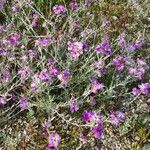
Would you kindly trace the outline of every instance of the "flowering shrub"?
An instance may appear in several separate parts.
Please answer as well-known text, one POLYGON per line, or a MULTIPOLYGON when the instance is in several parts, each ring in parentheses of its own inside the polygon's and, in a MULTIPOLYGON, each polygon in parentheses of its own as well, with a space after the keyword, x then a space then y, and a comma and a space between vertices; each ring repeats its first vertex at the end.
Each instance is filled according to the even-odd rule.
MULTIPOLYGON (((0 102, 2 121, 1 121, 3 135, 4 133, 5 124, 14 120, 25 119, 26 123, 24 131, 21 135, 25 133, 24 138, 17 141, 19 135, 14 134, 16 137, 10 149, 18 147, 22 149, 23 146, 32 149, 32 144, 37 149, 44 149, 51 150, 60 149, 64 150, 71 149, 93 149, 88 143, 94 142, 95 148, 99 148, 97 143, 102 142, 103 147, 111 134, 115 132, 117 136, 123 136, 136 129, 132 123, 137 119, 134 115, 133 104, 147 100, 150 95, 150 70, 149 66, 150 52, 148 47, 147 34, 147 24, 143 22, 140 18, 147 19, 147 8, 138 15, 139 9, 142 9, 138 2, 132 1, 127 4, 123 2, 110 2, 112 3, 91 0, 79 1, 78 0, 53 2, 47 1, 16 0, 10 2, 0 1, 0 9, 2 21, 0 19, 0 102), (21 143, 24 139, 24 145, 21 143), (34 120, 34 123, 30 123, 34 120), (29 128, 32 128, 32 132, 29 128)), ((7 143, 8 134, 3 136, 2 148, 6 148, 10 147, 11 143, 7 143)), ((149 135, 144 132, 144 137, 139 137, 144 139, 140 144, 146 143, 149 135)), ((133 148, 135 143, 130 143, 128 149, 133 148)), ((138 127, 137 130, 140 128, 147 130, 145 123, 143 127, 138 127)), ((105 150, 107 146, 101 148, 105 150)), ((115 147, 113 149, 120 149, 115 147)))

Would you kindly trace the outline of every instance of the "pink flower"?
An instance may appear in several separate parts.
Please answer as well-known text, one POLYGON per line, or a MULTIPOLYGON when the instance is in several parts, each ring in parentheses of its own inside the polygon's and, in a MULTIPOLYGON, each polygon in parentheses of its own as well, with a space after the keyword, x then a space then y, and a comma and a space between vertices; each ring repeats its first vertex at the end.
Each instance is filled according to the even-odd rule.
POLYGON ((117 111, 115 112, 111 112, 110 116, 110 120, 112 125, 119 126, 121 123, 122 122, 125 120, 125 114, 123 112, 117 111))
POLYGON ((66 14, 66 10, 64 6, 62 5, 55 5, 53 8, 53 12, 57 15, 65 15, 66 14))
POLYGON ((79 106, 78 106, 77 102, 73 102, 75 101, 71 102, 70 103, 70 109, 71 113, 77 112, 79 110, 79 106))
POLYGON ((94 93, 95 94, 99 92, 99 91, 103 91, 104 89, 104 84, 103 84, 99 82, 98 81, 96 78, 92 78, 91 81, 92 85, 91 83, 91 90, 90 88, 91 93, 94 93))
POLYGON ((57 149, 58 145, 60 144, 61 138, 59 134, 55 133, 51 133, 49 136, 48 141, 48 150, 53 150, 57 149))
POLYGON ((28 108, 29 104, 28 99, 26 96, 23 96, 20 98, 19 105, 22 111, 28 108))

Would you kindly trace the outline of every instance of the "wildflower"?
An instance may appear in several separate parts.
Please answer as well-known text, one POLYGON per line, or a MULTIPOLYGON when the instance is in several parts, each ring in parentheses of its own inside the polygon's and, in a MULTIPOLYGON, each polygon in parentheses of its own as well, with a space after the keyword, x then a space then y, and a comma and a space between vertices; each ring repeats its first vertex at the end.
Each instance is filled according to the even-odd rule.
POLYGON ((82 53, 83 55, 84 49, 84 44, 80 42, 70 42, 69 40, 68 45, 68 50, 71 57, 76 60, 76 58, 77 60, 82 53))
POLYGON ((64 6, 62 5, 55 5, 53 8, 54 13, 57 15, 65 15, 66 14, 66 10, 64 6))
POLYGON ((9 78, 10 78, 10 74, 9 70, 5 70, 2 74, 2 80, 6 82, 8 82, 9 78))
POLYGON ((51 133, 49 136, 48 141, 48 150, 53 150, 57 149, 58 145, 60 144, 61 138, 59 134, 55 133, 51 133))
POLYGON ((50 76, 55 77, 57 77, 59 73, 59 69, 55 66, 51 66, 49 70, 49 72, 50 76))
POLYGON ((25 54, 23 55, 22 55, 20 59, 21 59, 23 63, 27 62, 28 60, 28 58, 26 54, 25 54))
POLYGON ((92 83, 90 91, 95 94, 99 92, 99 91, 103 91, 104 87, 104 86, 101 82, 100 84, 96 78, 93 78, 92 77, 91 82, 92 83))
POLYGON ((49 73, 47 69, 43 69, 39 74, 39 76, 38 76, 40 80, 45 81, 43 82, 47 82, 49 79, 49 73))
POLYGON ((37 25, 39 21, 40 17, 39 14, 35 13, 33 16, 32 26, 33 28, 37 27, 37 25))
POLYGON ((73 102, 75 101, 71 102, 70 103, 70 109, 71 113, 77 112, 79 110, 79 106, 78 106, 77 102, 73 102))
POLYGON ((107 56, 111 55, 112 51, 110 47, 110 46, 109 42, 105 41, 102 42, 96 46, 96 49, 95 49, 97 53, 102 53, 106 55, 107 56))
POLYGON ((137 58, 137 63, 139 67, 142 67, 146 65, 146 62, 143 60, 139 58, 137 58))
POLYGON ((112 63, 118 71, 122 71, 123 70, 125 66, 125 62, 124 57, 120 56, 116 57, 115 59, 113 59, 112 63))
POLYGON ((28 78, 31 72, 30 68, 29 67, 25 67, 18 70, 18 75, 20 75, 21 79, 24 80, 28 78))
POLYGON ((2 96, 0 96, 0 105, 5 105, 7 103, 6 99, 2 96))
POLYGON ((29 105, 28 98, 25 96, 23 96, 20 98, 19 105, 21 109, 22 110, 23 110, 27 109, 29 105))
POLYGON ((136 67, 132 68, 133 67, 129 68, 129 74, 135 77, 136 78, 141 80, 141 78, 142 80, 145 74, 145 69, 142 67, 136 67))
POLYGON ((40 47, 46 47, 53 43, 53 42, 52 38, 48 37, 41 37, 43 38, 39 38, 39 39, 35 41, 36 45, 38 45, 40 47))
POLYGON ((85 109, 82 115, 83 116, 82 121, 85 122, 91 122, 93 119, 94 112, 86 110, 85 109))
POLYGON ((106 74, 105 62, 101 59, 100 60, 96 62, 93 64, 92 65, 93 67, 97 69, 98 70, 96 70, 99 77, 101 77, 105 74, 106 74))
POLYGON ((135 87, 135 88, 132 89, 132 94, 135 96, 139 96, 141 93, 140 89, 135 87))
POLYGON ((125 48, 126 46, 126 42, 125 37, 126 39, 126 35, 127 34, 123 33, 119 35, 117 41, 118 39, 118 44, 121 48, 125 48))
POLYGON ((2 0, 0 3, 0 10, 4 8, 5 2, 2 0))
POLYGON ((8 42, 12 45, 17 45, 19 42, 21 38, 21 35, 19 33, 16 33, 12 34, 12 35, 8 37, 8 42))
POLYGON ((66 86, 70 80, 71 76, 71 74, 69 70, 65 70, 63 71, 58 75, 58 79, 61 81, 61 85, 64 86, 66 86))
POLYGON ((101 123, 99 123, 98 126, 92 128, 92 133, 94 134, 95 138, 100 139, 104 131, 103 127, 101 123))
POLYGON ((122 122, 125 120, 125 114, 122 112, 118 111, 116 112, 111 112, 110 116, 110 120, 112 125, 119 126, 121 123, 122 122))
POLYGON ((142 94, 146 95, 147 96, 150 92, 150 83, 142 83, 142 84, 138 86, 142 94))
POLYGON ((78 7, 78 2, 77 4, 76 0, 72 0, 70 4, 69 5, 72 10, 77 10, 79 6, 78 7))
POLYGON ((49 58, 48 61, 48 66, 53 66, 55 63, 55 61, 51 58, 49 58))
POLYGON ((143 39, 137 39, 136 41, 130 44, 129 43, 128 50, 132 52, 141 48, 142 47, 144 42, 143 43, 143 39))
POLYGON ((31 85, 32 92, 36 93, 37 92, 38 92, 39 87, 38 86, 35 82, 32 82, 31 85))

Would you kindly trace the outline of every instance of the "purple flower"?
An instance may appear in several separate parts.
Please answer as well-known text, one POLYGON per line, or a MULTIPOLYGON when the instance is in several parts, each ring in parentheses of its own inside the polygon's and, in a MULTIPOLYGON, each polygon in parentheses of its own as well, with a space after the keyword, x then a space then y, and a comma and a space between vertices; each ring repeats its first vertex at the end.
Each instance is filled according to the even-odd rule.
POLYGON ((96 71, 99 77, 102 77, 105 73, 106 75, 106 73, 105 63, 102 59, 98 61, 91 65, 95 68, 96 68, 96 71))
POLYGON ((102 53, 106 55, 107 56, 108 56, 112 54, 112 50, 111 50, 109 42, 105 41, 103 42, 102 42, 96 46, 96 49, 95 49, 97 53, 102 53))
POLYGON ((26 68, 22 68, 18 70, 18 75, 20 75, 21 79, 24 80, 28 78, 31 72, 30 68, 28 67, 24 67, 26 68))
POLYGON ((112 63, 118 71, 122 71, 124 69, 125 65, 125 61, 124 57, 120 56, 116 57, 115 59, 113 59, 112 63))
POLYGON ((100 123, 99 122, 98 126, 92 128, 92 133, 94 134, 95 138, 100 139, 103 134, 104 130, 102 124, 100 123))
POLYGON ((2 0, 0 3, 0 10, 4 8, 5 2, 2 0))
POLYGON ((49 77, 50 79, 49 75, 49 71, 47 69, 43 69, 39 74, 39 76, 38 76, 40 80, 44 81, 45 82, 49 81, 49 77))
POLYGON ((5 70, 2 74, 2 80, 6 82, 8 82, 9 78, 10 78, 10 74, 9 70, 5 70))
POLYGON ((19 44, 19 42, 21 39, 21 35, 19 33, 16 33, 12 34, 12 35, 8 37, 8 41, 11 45, 15 45, 19 44))
POLYGON ((143 39, 137 39, 136 41, 130 44, 129 43, 128 50, 132 52, 141 48, 142 47, 144 42, 143 43, 143 39))
POLYGON ((48 66, 53 66, 55 63, 55 61, 51 58, 49 58, 48 61, 48 66))
POLYGON ((48 150, 53 150, 57 149, 58 145, 60 144, 61 138, 59 134, 55 133, 51 133, 49 136, 48 143, 48 150))
POLYGON ((65 70, 63 71, 58 75, 58 79, 61 81, 61 85, 64 86, 66 86, 70 80, 71 76, 71 74, 69 70, 65 70))
POLYGON ((66 14, 66 10, 64 6, 62 5, 55 5, 53 8, 54 13, 57 15, 65 15, 66 14))
POLYGON ((83 122, 91 122, 93 119, 94 112, 86 110, 85 109, 82 115, 83 116, 82 119, 83 122))
POLYGON ((99 91, 103 91, 104 87, 104 84, 97 82, 99 81, 95 78, 92 78, 91 81, 92 85, 91 86, 90 92, 91 92, 95 94, 99 92, 99 91))
POLYGON ((126 46, 126 42, 125 37, 126 39, 126 35, 127 34, 123 33, 119 35, 117 41, 118 39, 118 44, 121 48, 125 48, 126 46))
POLYGON ((44 37, 40 38, 34 42, 36 42, 36 46, 37 45, 40 47, 46 47, 53 43, 53 39, 50 37, 44 37))
POLYGON ((34 92, 34 93, 38 92, 39 87, 38 86, 36 83, 32 82, 31 85, 32 92, 34 92))
POLYGON ((139 96, 141 93, 140 89, 135 87, 135 88, 132 89, 132 94, 135 96, 139 96))
POLYGON ((150 92, 150 83, 142 83, 142 84, 138 86, 142 94, 146 95, 147 96, 150 92))
POLYGON ((6 99, 2 96, 0 96, 0 105, 5 105, 7 103, 6 99))
POLYGON ((39 21, 40 17, 39 14, 35 13, 33 16, 34 20, 33 18, 32 25, 32 27, 37 27, 37 25, 39 21))
POLYGON ((146 62, 143 60, 139 58, 137 58, 137 63, 139 67, 142 67, 146 65, 146 62))
POLYGON ((141 78, 142 80, 145 74, 145 69, 142 67, 135 67, 133 68, 129 68, 129 74, 135 77, 136 78, 141 80, 141 78))
POLYGON ((22 110, 23 110, 27 109, 29 105, 28 98, 25 96, 23 96, 20 98, 19 105, 21 109, 22 110))
POLYGON ((85 46, 83 43, 79 42, 70 42, 69 40, 68 45, 68 50, 71 57, 76 60, 77 59, 78 59, 81 54, 83 54, 85 46))
POLYGON ((50 76, 55 77, 57 77, 59 73, 59 69, 55 66, 51 66, 49 70, 49 72, 50 76))
POLYGON ((77 112, 79 110, 79 106, 78 106, 77 102, 73 102, 75 101, 71 102, 70 103, 70 109, 71 113, 77 112))
POLYGON ((112 125, 119 126, 121 123, 122 122, 125 120, 125 114, 122 112, 118 111, 116 112, 111 112, 110 116, 110 120, 112 125))
POLYGON ((72 0, 70 4, 69 5, 72 10, 77 10, 79 6, 78 7, 78 2, 77 4, 76 0, 72 0))

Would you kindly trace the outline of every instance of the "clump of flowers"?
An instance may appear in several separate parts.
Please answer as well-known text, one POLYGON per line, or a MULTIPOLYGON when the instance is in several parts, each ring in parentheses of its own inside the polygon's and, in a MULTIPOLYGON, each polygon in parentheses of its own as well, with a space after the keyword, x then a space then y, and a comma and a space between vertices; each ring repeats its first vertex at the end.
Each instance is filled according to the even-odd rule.
POLYGON ((96 62, 92 64, 92 68, 93 66, 96 70, 97 75, 100 77, 104 76, 106 74, 105 61, 102 59, 101 59, 96 62))
POLYGON ((132 52, 134 52, 134 51, 139 49, 143 46, 144 42, 143 39, 137 39, 136 41, 129 44, 128 46, 128 50, 132 52))
POLYGON ((112 50, 110 46, 110 43, 107 41, 102 41, 101 43, 96 46, 95 50, 97 53, 101 53, 107 56, 111 55, 112 54, 112 50))
POLYGON ((6 99, 2 96, 0 96, 0 105, 5 105, 7 103, 6 99))
POLYGON ((118 41, 118 45, 122 48, 126 48, 126 41, 125 37, 126 39, 126 35, 127 34, 123 33, 119 35, 117 39, 118 41))
POLYGON ((58 75, 58 79, 62 82, 61 83, 60 85, 64 87, 66 87, 69 82, 71 78, 71 72, 68 70, 64 70, 58 75))
POLYGON ((74 42, 70 42, 69 40, 68 44, 68 48, 69 54, 72 58, 76 60, 77 58, 78 60, 79 56, 83 54, 85 49, 86 49, 86 45, 84 43, 75 41, 74 42))
POLYGON ((111 112, 110 116, 110 120, 111 124, 117 127, 118 126, 124 121, 126 116, 125 115, 123 112, 117 111, 115 112, 111 112))
POLYGON ((91 85, 90 92, 96 94, 99 92, 103 91, 105 86, 104 85, 104 84, 99 82, 94 76, 91 80, 91 85))
POLYGON ((19 101, 19 105, 22 111, 26 109, 28 109, 29 103, 28 98, 25 96, 21 96, 19 101))
POLYGON ((48 138, 48 145, 47 150, 53 150, 57 149, 58 145, 59 146, 61 139, 60 135, 56 133, 50 133, 49 137, 48 138))
POLYGON ((79 109, 79 107, 77 103, 78 102, 72 101, 70 103, 70 109, 71 113, 77 112, 79 109))
POLYGON ((35 41, 35 44, 40 47, 46 47, 53 43, 54 42, 52 38, 50 37, 43 37, 39 38, 39 39, 35 41))
POLYGON ((62 5, 55 5, 53 8, 53 12, 57 15, 65 15, 66 13, 66 8, 62 5))
POLYGON ((101 121, 102 117, 100 114, 93 111, 84 110, 83 114, 82 114, 83 116, 82 121, 91 125, 91 131, 94 136, 94 137, 99 139, 103 134, 104 128, 103 130, 102 119, 101 121))
POLYGON ((122 71, 124 69, 125 65, 125 58, 122 56, 117 56, 119 57, 114 58, 112 62, 112 63, 118 71, 122 71))
POLYGON ((75 1, 77 0, 72 0, 69 5, 72 10, 77 10, 78 8, 79 7, 77 2, 75 1))

